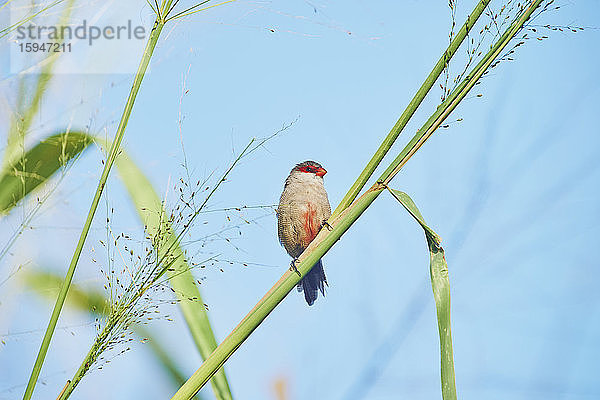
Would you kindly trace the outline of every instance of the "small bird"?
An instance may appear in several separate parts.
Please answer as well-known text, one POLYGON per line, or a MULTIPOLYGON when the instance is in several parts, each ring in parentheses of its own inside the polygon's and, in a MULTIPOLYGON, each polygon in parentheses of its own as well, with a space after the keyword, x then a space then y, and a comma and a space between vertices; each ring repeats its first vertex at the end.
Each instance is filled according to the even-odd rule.
MULTIPOLYGON (((325 190, 323 177, 327 172, 319 163, 312 161, 306 161, 296 165, 291 171, 285 182, 284 189, 281 196, 277 212, 278 224, 278 236, 281 243, 289 255, 293 257, 292 266, 295 270, 295 261, 308 246, 331 215, 331 210, 327 194, 325 190)), ((306 301, 310 307, 317 298, 319 290, 325 296, 325 285, 328 285, 321 260, 320 259, 297 286, 299 292, 303 292, 306 301)))

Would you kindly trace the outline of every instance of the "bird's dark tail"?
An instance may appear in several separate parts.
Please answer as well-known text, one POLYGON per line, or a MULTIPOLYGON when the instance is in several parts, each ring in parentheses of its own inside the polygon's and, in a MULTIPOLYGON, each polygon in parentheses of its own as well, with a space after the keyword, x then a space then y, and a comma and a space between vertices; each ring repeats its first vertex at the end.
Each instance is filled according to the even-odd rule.
POLYGON ((299 292, 304 292, 305 299, 309 306, 312 306, 318 296, 318 292, 321 291, 322 295, 325 296, 325 286, 328 285, 321 260, 320 259, 296 287, 299 292))

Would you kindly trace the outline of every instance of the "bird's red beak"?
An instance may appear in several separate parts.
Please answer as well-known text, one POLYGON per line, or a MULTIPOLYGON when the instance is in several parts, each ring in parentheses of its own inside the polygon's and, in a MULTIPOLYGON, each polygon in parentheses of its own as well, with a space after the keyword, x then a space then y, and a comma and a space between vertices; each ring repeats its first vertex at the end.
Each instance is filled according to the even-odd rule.
POLYGON ((323 177, 327 172, 324 168, 320 167, 322 168, 319 168, 315 174, 318 176, 323 177))

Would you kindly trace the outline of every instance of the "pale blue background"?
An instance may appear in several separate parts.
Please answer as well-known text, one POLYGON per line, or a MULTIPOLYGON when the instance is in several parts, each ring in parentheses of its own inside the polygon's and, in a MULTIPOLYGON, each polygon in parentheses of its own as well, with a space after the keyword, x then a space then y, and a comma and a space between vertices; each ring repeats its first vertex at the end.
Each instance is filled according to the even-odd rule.
MULTIPOLYGON (((549 40, 532 40, 518 50, 514 61, 500 64, 482 81, 449 119, 465 119, 437 132, 393 181, 393 186, 410 193, 426 218, 444 240, 452 287, 452 312, 457 388, 461 399, 600 399, 598 366, 600 326, 597 243, 600 232, 600 162, 598 57, 600 4, 596 1, 561 2, 562 9, 542 15, 537 23, 590 27, 576 34, 538 30, 549 40)), ((183 175, 180 134, 194 179, 202 179, 216 167, 221 172, 252 136, 265 137, 297 119, 293 126, 244 161, 211 203, 211 208, 276 203, 289 170, 297 162, 312 158, 327 167, 326 186, 333 206, 337 204, 403 110, 447 44, 450 15, 446 1, 295 1, 235 2, 166 28, 137 100, 123 144, 162 194, 183 175), (181 135, 177 123, 180 108, 184 118, 181 135), (183 76, 188 91, 180 104, 183 76)), ((421 229, 391 197, 383 194, 323 260, 330 285, 327 296, 309 308, 300 295, 292 292, 225 365, 236 399, 274 399, 273 381, 286 379, 290 399, 440 399, 438 337, 425 241, 421 229)), ((0 400, 21 397, 52 306, 21 287, 17 265, 65 272, 102 167, 98 149, 91 149, 78 161, 1 265, 0 283, 0 400)), ((261 264, 248 266, 222 264, 195 274, 205 278, 201 288, 217 337, 222 340, 288 267, 289 257, 278 244, 273 211, 247 211, 244 218, 259 220, 225 235, 234 245, 222 240, 190 245, 190 250, 223 254, 220 258, 261 264)), ((64 74, 55 78, 33 128, 32 141, 69 125, 112 137, 131 83, 131 75, 64 74)), ((146 348, 141 345, 85 378, 72 399, 169 398, 175 390, 146 348)), ((54 398, 77 367, 93 338, 93 325, 80 313, 65 311, 56 332, 34 398, 54 398)), ((177 309, 167 309, 177 320, 152 325, 188 375, 201 364, 177 309)), ((140 226, 115 173, 106 193, 115 213, 111 229, 140 236, 140 226)), ((106 205, 103 201, 74 280, 78 283, 101 286, 104 280, 91 261, 91 250, 103 236, 106 205)), ((383 164, 388 163, 438 104, 439 88, 425 102, 383 164)), ((150 27, 151 15, 142 1, 126 5, 114 3, 109 13, 150 27)), ((195 226, 194 238, 214 233, 228 223, 223 213, 195 226)), ((16 89, 14 75, 3 79, 3 133, 16 89)), ((19 227, 25 210, 19 207, 2 224, 2 242, 19 227)), ((461 24, 475 2, 458 2, 457 25, 461 24)), ((124 57, 137 62, 144 43, 124 57)), ((78 9, 78 17, 92 12, 97 3, 78 9)), ((453 74, 463 65, 459 57, 453 74)))

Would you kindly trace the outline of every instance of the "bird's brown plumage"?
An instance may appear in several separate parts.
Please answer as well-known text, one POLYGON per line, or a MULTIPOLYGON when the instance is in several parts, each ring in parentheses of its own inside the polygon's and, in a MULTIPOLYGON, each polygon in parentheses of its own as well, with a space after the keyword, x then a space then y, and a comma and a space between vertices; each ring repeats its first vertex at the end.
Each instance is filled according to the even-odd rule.
MULTIPOLYGON (((331 209, 323 183, 323 177, 325 170, 317 162, 307 161, 294 167, 286 180, 283 192, 281 196, 277 212, 278 222, 278 235, 280 241, 289 255, 296 259, 316 236, 322 225, 331 215, 331 209), (317 172, 306 172, 308 166, 309 171, 317 172)), ((320 290, 324 296, 325 286, 327 282, 320 259, 312 269, 303 279, 298 286, 299 291, 304 291, 305 298, 308 304, 312 305, 317 297, 320 290)))

